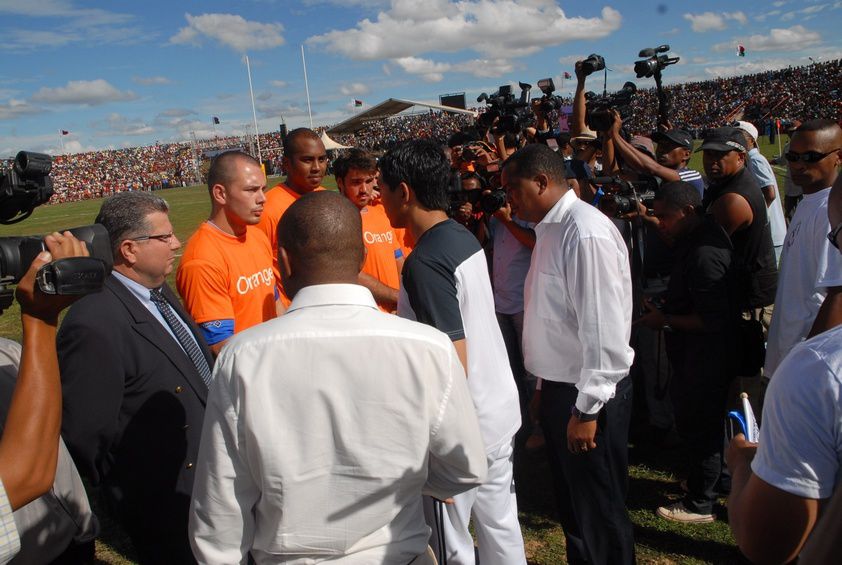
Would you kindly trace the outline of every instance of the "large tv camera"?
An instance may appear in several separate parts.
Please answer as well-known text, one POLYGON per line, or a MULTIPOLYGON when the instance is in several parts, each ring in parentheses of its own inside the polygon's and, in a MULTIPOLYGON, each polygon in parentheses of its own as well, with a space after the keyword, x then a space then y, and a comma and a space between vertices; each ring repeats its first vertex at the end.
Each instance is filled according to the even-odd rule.
POLYGON ((670 49, 669 45, 665 44, 654 48, 644 48, 639 53, 639 57, 646 58, 635 63, 634 68, 637 78, 647 78, 654 77, 656 83, 656 87, 659 104, 658 113, 658 117, 659 125, 666 129, 669 119, 669 115, 671 108, 670 102, 666 92, 662 89, 662 70, 666 67, 677 63, 681 59, 678 57, 670 57, 666 54, 670 49))
POLYGON ((595 131, 608 131, 614 122, 611 110, 616 110, 624 121, 631 116, 631 99, 638 89, 633 82, 626 82, 620 91, 610 94, 597 95, 592 92, 585 93, 586 103, 586 111, 585 120, 588 127, 595 131))
MULTIPOLYGON (((67 230, 79 239, 86 242, 91 257, 75 257, 56 260, 38 270, 36 278, 40 290, 46 294, 81 295, 99 291, 111 270, 113 262, 110 240, 106 229, 100 225, 90 225, 67 230)), ((52 164, 51 158, 44 154, 21 151, 17 155, 8 173, 0 173, 0 224, 13 224, 28 218, 37 206, 48 201, 52 193, 52 182, 49 176, 52 164)), ((46 249, 42 236, 34 237, 18 237, 0 237, 0 314, 13 303, 13 292, 11 285, 17 284, 25 274, 37 255, 46 249)))
POLYGON ((600 207, 603 211, 610 212, 617 218, 638 210, 640 204, 651 210, 659 185, 658 178, 650 177, 636 181, 629 181, 615 176, 613 177, 595 177, 588 180, 594 187, 601 187, 606 194, 600 199, 600 207))
POLYGON ((503 133, 518 133, 524 128, 529 126, 534 120, 530 107, 531 91, 532 85, 519 81, 521 92, 520 96, 516 98, 512 91, 511 85, 502 85, 493 94, 481 93, 477 98, 477 102, 485 102, 489 108, 479 117, 479 124, 485 127, 492 127, 494 132, 503 133), (499 120, 494 124, 495 119, 499 120))

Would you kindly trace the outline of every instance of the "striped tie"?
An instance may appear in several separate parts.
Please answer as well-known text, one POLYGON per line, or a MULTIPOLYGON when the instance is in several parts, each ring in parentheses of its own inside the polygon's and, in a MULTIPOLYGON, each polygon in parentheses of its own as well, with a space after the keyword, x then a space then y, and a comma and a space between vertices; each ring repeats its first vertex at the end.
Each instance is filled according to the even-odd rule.
POLYGON ((156 306, 164 318, 183 349, 187 353, 205 384, 209 387, 211 380, 211 372, 205 357, 196 342, 189 334, 187 330, 179 320, 160 290, 154 289, 150 291, 150 299, 156 306))

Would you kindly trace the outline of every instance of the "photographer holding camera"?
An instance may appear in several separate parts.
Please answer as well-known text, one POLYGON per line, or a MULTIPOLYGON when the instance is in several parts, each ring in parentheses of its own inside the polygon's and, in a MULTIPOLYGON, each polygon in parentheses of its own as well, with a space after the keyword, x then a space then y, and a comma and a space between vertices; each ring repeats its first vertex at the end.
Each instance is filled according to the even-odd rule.
POLYGON ((20 549, 19 535, 12 512, 47 492, 53 484, 58 460, 62 397, 55 340, 59 313, 79 296, 49 295, 42 292, 36 282, 36 273, 57 259, 88 256, 87 246, 69 232, 48 234, 44 239, 47 250, 39 253, 19 283, 15 295, 20 305, 23 341, 19 371, 12 401, 7 414, 0 447, 0 557, 0 564, 9 561, 20 549))
POLYGON ((677 180, 663 185, 654 199, 654 212, 661 234, 675 248, 675 262, 665 293, 644 302, 646 313, 634 323, 665 332, 667 351, 673 370, 670 390, 678 429, 686 445, 688 466, 687 493, 683 500, 657 509, 657 514, 668 520, 685 523, 701 523, 714 521, 712 510, 717 497, 716 485, 722 471, 723 424, 729 382, 735 373, 733 358, 734 331, 739 317, 730 281, 733 264, 733 248, 725 230, 710 217, 699 214, 701 199, 694 186, 677 180))

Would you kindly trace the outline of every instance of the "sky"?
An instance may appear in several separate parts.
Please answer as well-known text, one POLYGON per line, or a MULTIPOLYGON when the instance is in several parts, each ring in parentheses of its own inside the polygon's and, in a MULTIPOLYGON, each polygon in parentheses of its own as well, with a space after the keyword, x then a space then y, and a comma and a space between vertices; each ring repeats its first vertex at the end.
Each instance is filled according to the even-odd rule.
MULTIPOLYGON (((354 99, 363 101, 363 110, 391 97, 434 103, 442 93, 466 92, 470 106, 481 92, 492 92, 500 85, 554 77, 559 94, 569 95, 575 84, 560 79, 565 71, 573 73, 574 61, 596 52, 606 57, 609 90, 631 79, 641 88, 654 86, 653 80, 634 78, 633 65, 640 49, 668 43, 681 62, 664 70, 665 83, 710 79, 841 58, 842 0, 649 1, 645 0, 574 1, 560 0, 291 0, 183 1, 0 0, 0 158, 24 149, 54 154, 183 141, 217 135, 242 135, 254 123, 245 56, 250 63, 259 132, 277 131, 282 122, 290 128, 310 125, 301 52, 305 51, 313 125, 332 125, 354 115, 354 99), (735 56, 738 43, 746 46, 746 58, 735 56)), ((603 79, 592 76, 588 88, 600 91, 603 79)))

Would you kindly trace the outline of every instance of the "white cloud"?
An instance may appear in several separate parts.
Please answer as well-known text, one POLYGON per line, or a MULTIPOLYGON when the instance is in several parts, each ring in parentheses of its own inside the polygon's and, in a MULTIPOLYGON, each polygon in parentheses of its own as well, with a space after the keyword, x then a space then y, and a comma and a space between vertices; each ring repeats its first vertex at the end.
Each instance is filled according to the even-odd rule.
POLYGON ((103 79, 97 79, 90 81, 71 81, 62 87, 53 88, 43 87, 32 96, 32 100, 45 103, 81 105, 95 106, 111 102, 132 100, 137 97, 132 91, 121 91, 103 79))
POLYGON ((511 0, 484 0, 468 1, 432 0, 422 3, 411 0, 393 0, 389 9, 380 12, 375 21, 364 19, 353 29, 331 31, 308 39, 308 43, 321 46, 329 51, 357 60, 397 59, 417 56, 429 52, 454 52, 469 49, 490 58, 507 58, 523 56, 536 52, 544 47, 581 39, 590 40, 604 38, 620 27, 621 14, 611 7, 604 7, 599 18, 567 17, 555 0, 534 0, 516 3, 511 0))
POLYGON ((683 18, 691 22, 691 27, 693 31, 701 33, 709 31, 721 31, 727 28, 727 24, 726 20, 732 20, 737 22, 741 25, 745 25, 748 20, 747 16, 742 11, 717 13, 708 11, 700 14, 693 14, 687 13, 683 15, 683 18))
POLYGON ((444 77, 444 73, 451 72, 470 74, 476 77, 482 78, 499 77, 514 70, 514 65, 508 59, 476 59, 455 63, 438 62, 428 59, 415 57, 394 58, 393 62, 409 74, 417 75, 427 82, 440 82, 444 77))
POLYGON ((0 120, 11 120, 26 115, 38 114, 43 111, 39 108, 32 105, 26 101, 14 98, 10 98, 6 103, 0 103, 0 120))
POLYGON ((270 86, 277 88, 285 88, 289 85, 286 81, 278 80, 273 80, 269 81, 270 86))
POLYGON ((162 85, 171 84, 172 82, 170 79, 162 76, 144 77, 139 77, 135 76, 132 80, 137 84, 142 85, 162 85))
POLYGON ((558 60, 559 63, 563 65, 568 65, 573 66, 578 60, 583 60, 587 57, 584 55, 578 54, 576 55, 572 55, 560 57, 558 60))
POLYGON ((751 61, 747 61, 737 65, 708 66, 704 70, 707 75, 714 77, 722 77, 742 75, 759 73, 783 68, 793 63, 792 59, 770 59, 751 61))
POLYGON ((164 117, 184 117, 190 115, 196 114, 195 110, 183 108, 173 108, 167 109, 159 113, 159 116, 164 117))
POLYGON ((155 132, 154 128, 148 125, 142 120, 128 118, 118 113, 110 113, 104 120, 93 123, 94 128, 100 130, 99 137, 106 136, 119 135, 134 136, 147 135, 155 132))
POLYGON ((273 94, 271 91, 263 91, 259 93, 254 97, 258 100, 264 101, 268 100, 272 98, 273 94))
POLYGON ((679 27, 675 27, 665 32, 662 32, 658 35, 665 36, 669 36, 678 35, 681 31, 679 27))
POLYGON ((788 2, 785 0, 777 0, 772 3, 774 7, 780 7, 786 4, 788 2))
POLYGON ((370 88, 366 84, 358 82, 347 84, 341 85, 339 90, 341 94, 345 96, 355 96, 368 94, 370 92, 370 88))
POLYGON ((709 31, 720 31, 726 29, 727 25, 723 16, 713 12, 706 12, 699 14, 694 14, 686 13, 683 18, 691 22, 691 27, 693 31, 701 33, 709 31))
POLYGON ((246 20, 242 16, 231 14, 210 13, 196 16, 185 14, 188 24, 169 39, 172 44, 186 44, 201 45, 202 37, 210 38, 239 52, 271 49, 284 44, 285 40, 282 35, 284 28, 281 23, 265 23, 246 20))
POLYGON ((695 56, 690 59, 690 62, 694 64, 704 64, 708 62, 708 58, 701 56, 695 56))
POLYGON ((794 52, 818 44, 821 40, 820 33, 808 30, 799 24, 790 28, 772 28, 768 35, 755 34, 741 41, 719 43, 713 46, 713 50, 717 52, 724 52, 735 48, 737 42, 742 43, 748 52, 781 51, 787 51, 794 52))

